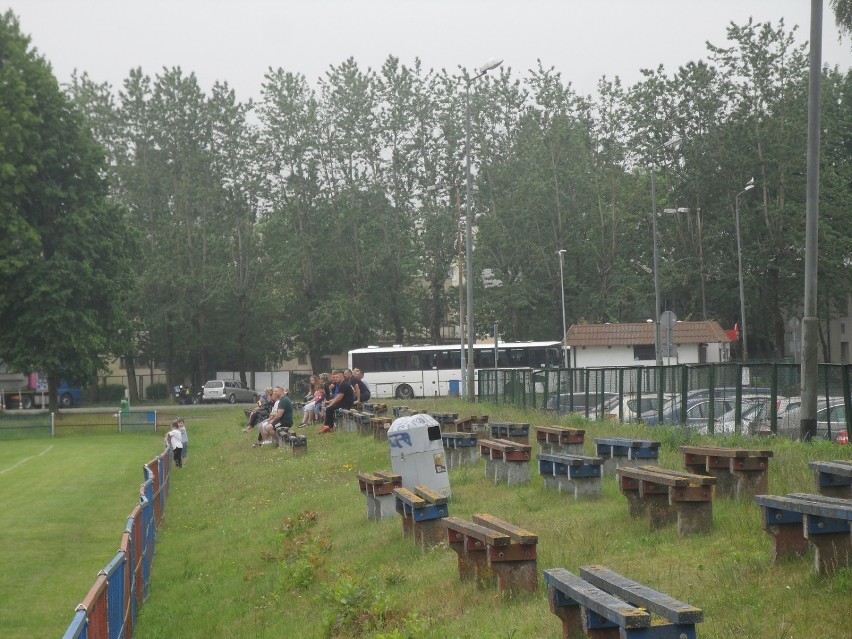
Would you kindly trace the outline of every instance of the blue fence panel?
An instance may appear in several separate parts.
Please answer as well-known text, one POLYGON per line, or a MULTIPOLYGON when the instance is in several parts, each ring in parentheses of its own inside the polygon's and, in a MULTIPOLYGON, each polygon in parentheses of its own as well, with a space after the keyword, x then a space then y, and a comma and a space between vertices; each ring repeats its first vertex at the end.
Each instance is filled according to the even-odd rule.
POLYGON ((87 612, 84 610, 78 610, 75 614, 74 618, 63 636, 63 639, 88 639, 87 634, 87 612))
POLYGON ((125 595, 125 571, 127 560, 124 552, 119 552, 116 556, 100 573, 107 577, 108 630, 109 639, 124 639, 124 624, 123 620, 125 595))

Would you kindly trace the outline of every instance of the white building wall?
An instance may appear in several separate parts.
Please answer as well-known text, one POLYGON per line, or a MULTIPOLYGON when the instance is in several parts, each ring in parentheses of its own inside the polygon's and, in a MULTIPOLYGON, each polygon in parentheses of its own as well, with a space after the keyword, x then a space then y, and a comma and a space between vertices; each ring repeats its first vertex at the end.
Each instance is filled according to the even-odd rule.
MULTIPOLYGON (((645 366, 655 366, 655 360, 635 360, 633 346, 617 346, 572 347, 571 362, 573 367, 582 368, 645 366)), ((663 357, 663 365, 688 364, 699 364, 699 344, 678 345, 676 358, 663 357)), ((707 363, 716 363, 727 361, 728 345, 723 343, 713 343, 707 345, 707 363)))

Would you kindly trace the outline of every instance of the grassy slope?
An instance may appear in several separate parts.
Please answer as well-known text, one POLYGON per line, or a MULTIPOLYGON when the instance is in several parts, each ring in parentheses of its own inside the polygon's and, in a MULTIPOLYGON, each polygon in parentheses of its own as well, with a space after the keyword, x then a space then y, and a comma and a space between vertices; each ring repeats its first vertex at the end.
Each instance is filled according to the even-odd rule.
MULTIPOLYGON (((239 432, 241 413, 227 408, 190 423, 191 453, 187 467, 174 476, 166 520, 160 532, 150 598, 142 610, 135 638, 144 639, 182 637, 325 637, 560 637, 560 621, 548 611, 544 592, 508 599, 458 582, 455 554, 442 546, 424 553, 402 539, 399 519, 369 523, 355 477, 357 470, 390 469, 387 446, 353 434, 340 433, 319 437, 311 428, 308 456, 293 458, 283 450, 250 449, 250 437, 239 432), (299 521, 304 511, 315 513, 315 520, 299 521)), ((629 520, 625 501, 611 478, 604 478, 602 500, 576 503, 545 489, 537 476, 528 486, 493 486, 483 479, 481 464, 450 471, 453 494, 450 513, 464 517, 476 512, 489 512, 539 533, 538 569, 560 566, 573 570, 587 563, 600 563, 705 610, 700 637, 842 637, 847 630, 852 574, 848 569, 828 578, 813 576, 810 557, 774 565, 769 563, 770 537, 761 530, 759 509, 751 503, 714 502, 714 532, 680 540, 673 527, 651 533, 645 522, 629 520)), ((812 446, 764 440, 745 444, 775 449, 770 476, 771 493, 814 490, 806 461, 841 457, 841 449, 823 442, 812 446)), ((111 558, 131 503, 123 495, 114 516, 99 505, 99 518, 114 518, 100 562, 81 567, 83 579, 57 587, 75 592, 59 614, 64 625, 94 579, 94 574, 111 558)), ((587 422, 587 453, 592 453, 592 437, 607 434, 656 438, 664 442, 660 465, 681 468, 677 438, 670 432, 587 422)), ((487 407, 492 420, 548 422, 512 409, 487 407)), ((465 404, 423 402, 424 409, 468 413, 465 404)), ((38 624, 28 636, 57 636, 56 625, 38 624)), ((0 496, 6 504, 8 474, 0 476, 0 496)), ((15 593, 3 577, 0 601, 15 593)), ((8 611, 0 604, 0 625, 5 627, 8 611)), ((106 437, 88 438, 103 450, 106 437)), ((45 442, 26 442, 35 449, 45 442)), ((3 538, 7 539, 4 511, 3 538)))

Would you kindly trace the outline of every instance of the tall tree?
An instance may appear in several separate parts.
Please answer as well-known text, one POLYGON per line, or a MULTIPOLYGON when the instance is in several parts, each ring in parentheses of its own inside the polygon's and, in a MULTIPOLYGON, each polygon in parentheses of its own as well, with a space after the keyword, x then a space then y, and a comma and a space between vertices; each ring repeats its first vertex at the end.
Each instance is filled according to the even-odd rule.
POLYGON ((106 200, 103 152, 92 138, 80 114, 60 90, 47 62, 30 47, 29 39, 21 33, 17 18, 9 11, 0 20, 0 115, 4 120, 0 155, 2 220, 16 233, 0 244, 0 323, 5 328, 0 335, 0 357, 15 370, 47 372, 51 409, 56 410, 56 391, 61 378, 77 385, 93 381, 103 366, 103 356, 118 349, 118 336, 128 330, 123 301, 129 286, 130 270, 127 255, 133 252, 132 240, 120 210, 106 200))

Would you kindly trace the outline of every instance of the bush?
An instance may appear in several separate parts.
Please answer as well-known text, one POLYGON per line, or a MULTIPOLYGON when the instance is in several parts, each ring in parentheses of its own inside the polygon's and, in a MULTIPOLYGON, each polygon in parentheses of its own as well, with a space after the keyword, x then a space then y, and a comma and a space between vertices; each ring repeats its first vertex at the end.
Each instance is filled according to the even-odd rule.
POLYGON ((168 388, 165 383, 155 383, 148 386, 146 390, 146 398, 154 400, 165 399, 169 396, 168 388))
POLYGON ((125 386, 121 384, 104 384, 106 385, 91 386, 86 389, 86 395, 85 400, 87 403, 110 402, 120 402, 120 400, 125 398, 125 386))

